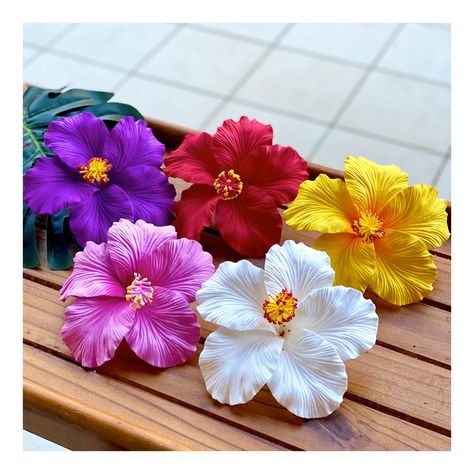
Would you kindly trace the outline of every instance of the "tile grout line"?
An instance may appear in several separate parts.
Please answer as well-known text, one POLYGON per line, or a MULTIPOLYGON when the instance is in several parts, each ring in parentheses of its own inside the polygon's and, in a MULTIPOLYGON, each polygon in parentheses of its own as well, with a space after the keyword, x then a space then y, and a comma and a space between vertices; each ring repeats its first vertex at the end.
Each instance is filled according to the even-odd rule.
POLYGON ((365 71, 359 80, 346 98, 326 129, 317 141, 308 154, 308 160, 310 163, 331 132, 336 128, 340 119, 352 103, 357 95, 360 91, 377 65, 403 29, 405 25, 403 24, 398 24, 394 29, 370 64, 366 67, 365 71))
POLYGON ((293 24, 286 24, 276 37, 266 48, 263 52, 252 65, 246 73, 234 86, 230 91, 206 118, 201 123, 199 128, 203 131, 211 121, 233 98, 240 89, 263 63, 274 50, 279 41, 293 28, 293 24))
POLYGON ((137 76, 139 69, 151 59, 155 54, 175 37, 187 24, 178 24, 180 25, 175 25, 174 29, 167 34, 146 54, 130 69, 114 87, 114 94, 123 87, 128 81, 137 76))
POLYGON ((451 147, 450 147, 444 156, 444 158, 438 167, 432 180, 434 184, 436 187, 441 176, 445 170, 447 166, 450 166, 451 160, 451 147))

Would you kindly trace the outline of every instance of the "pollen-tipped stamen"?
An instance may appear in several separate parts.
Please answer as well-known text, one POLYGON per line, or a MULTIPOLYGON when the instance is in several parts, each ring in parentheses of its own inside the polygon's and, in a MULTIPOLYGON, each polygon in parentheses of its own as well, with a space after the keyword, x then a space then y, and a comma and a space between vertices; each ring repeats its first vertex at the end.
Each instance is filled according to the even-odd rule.
POLYGON ((243 183, 239 175, 232 169, 228 171, 224 171, 220 172, 218 176, 215 180, 213 184, 215 189, 218 194, 222 194, 224 200, 229 200, 237 198, 242 192, 243 188, 243 183))
POLYGON ((82 176, 84 180, 91 184, 106 184, 109 180, 108 173, 111 169, 112 165, 107 159, 98 157, 94 157, 89 159, 87 165, 79 165, 78 170, 82 176))
POLYGON ((370 243, 377 239, 382 239, 385 235, 384 225, 378 214, 373 211, 367 209, 363 209, 360 213, 359 218, 353 221, 352 226, 353 231, 362 238, 365 243, 370 243))
POLYGON ((134 309, 138 309, 144 306, 144 305, 153 301, 153 297, 154 289, 151 284, 148 278, 144 278, 138 273, 134 273, 134 279, 130 285, 127 288, 125 299, 130 302, 131 300, 130 307, 134 309))
POLYGON ((269 299, 265 300, 262 306, 264 311, 263 315, 266 320, 274 324, 283 325, 291 320, 295 316, 295 312, 298 306, 298 299, 293 296, 292 292, 284 289, 277 295, 269 295, 269 299))

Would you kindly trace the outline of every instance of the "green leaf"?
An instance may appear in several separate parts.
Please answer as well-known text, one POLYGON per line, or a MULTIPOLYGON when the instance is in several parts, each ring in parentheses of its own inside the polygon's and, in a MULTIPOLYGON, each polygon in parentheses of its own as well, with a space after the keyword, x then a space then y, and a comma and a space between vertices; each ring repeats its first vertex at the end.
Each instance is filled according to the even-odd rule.
POLYGON ((23 205, 23 268, 34 268, 39 266, 40 262, 36 244, 35 223, 35 215, 24 202, 23 205))
MULTIPOLYGON (((52 120, 56 120, 82 112, 87 111, 104 120, 109 128, 113 127, 123 116, 132 115, 137 120, 144 118, 133 106, 125 104, 109 102, 114 93, 79 89, 44 89, 36 87, 30 87, 24 92, 23 99, 23 175, 30 169, 38 158, 52 156, 53 154, 44 143, 44 134, 52 120)), ((74 240, 70 234, 68 226, 68 211, 63 211, 47 218, 47 235, 48 265, 53 269, 66 269, 72 264, 72 258, 68 246, 69 240, 74 247, 74 240)), ((39 265, 39 259, 36 245, 35 226, 35 215, 27 207, 24 211, 24 267, 32 268, 39 265)))

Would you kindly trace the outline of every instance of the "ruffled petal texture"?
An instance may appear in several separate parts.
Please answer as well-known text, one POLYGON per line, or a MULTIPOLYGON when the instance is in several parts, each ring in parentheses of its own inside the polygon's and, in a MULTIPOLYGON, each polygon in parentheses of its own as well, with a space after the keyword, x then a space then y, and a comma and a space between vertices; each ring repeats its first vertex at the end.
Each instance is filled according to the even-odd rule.
POLYGON ((352 202, 351 198, 343 181, 339 179, 330 179, 327 175, 321 174, 314 181, 308 180, 301 183, 296 198, 283 213, 284 219, 289 226, 297 230, 308 231, 318 231, 326 233, 352 232, 352 221, 358 218, 358 211, 352 202))
POLYGON ((389 231, 384 238, 375 241, 376 264, 374 277, 370 285, 376 294, 395 305, 403 305, 419 301, 431 292, 436 278, 436 267, 433 260, 433 256, 427 251, 425 246, 419 239, 404 233, 396 231, 389 231))
POLYGON ((221 328, 208 336, 204 347, 199 358, 199 362, 206 388, 213 398, 222 403, 233 405, 247 402, 252 399, 255 395, 271 377, 277 367, 282 353, 283 339, 269 332, 260 330, 238 331, 225 328, 221 328))
POLYGON ((311 330, 321 336, 334 346, 342 360, 353 359, 372 348, 375 343, 378 325, 378 317, 375 311, 375 305, 369 300, 364 298, 359 291, 341 286, 323 288, 316 290, 303 300, 299 307, 297 316, 293 319, 288 327, 293 331, 294 327, 311 330))
POLYGON ((396 194, 407 187, 408 175, 401 171, 399 167, 394 165, 386 166, 379 165, 362 157, 355 158, 350 156, 345 161, 345 170, 344 175, 346 185, 354 203, 360 211, 365 209, 380 213, 387 203, 396 196, 396 194))
MULTIPOLYGON (((152 253, 156 251, 158 247, 168 241, 176 239, 176 232, 172 226, 157 227, 142 220, 138 220, 135 224, 126 219, 121 219, 113 224, 108 233, 108 250, 114 269, 124 285, 128 286, 133 278, 133 274, 136 272, 146 271, 149 267, 148 261, 152 253)), ((148 277, 145 273, 142 277, 148 277)))
POLYGON ((149 257, 148 268, 143 270, 146 274, 154 286, 162 287, 180 294, 187 302, 194 302, 196 295, 196 291, 200 289, 202 285, 215 271, 212 255, 202 250, 202 246, 197 241, 184 239, 170 240, 159 246, 155 252, 149 257))
POLYGON ((105 243, 97 244, 91 241, 87 243, 84 251, 76 253, 74 260, 74 266, 73 271, 64 284, 60 291, 60 298, 63 302, 70 296, 83 297, 106 296, 125 298, 125 289, 115 274, 112 263, 107 252, 107 246, 105 243))
POLYGON ((65 309, 65 321, 61 333, 62 338, 73 354, 76 360, 86 367, 96 367, 111 359, 123 338, 132 325, 135 317, 135 310, 131 308, 124 298, 98 297, 77 298, 74 303, 65 309))
POLYGON ((104 122, 89 112, 81 112, 81 113, 54 121, 50 123, 47 130, 44 135, 44 140, 47 147, 51 150, 67 165, 74 170, 78 169, 79 165, 87 165, 90 159, 96 157, 104 158, 102 155, 105 142, 109 134, 106 126, 104 122))
POLYGON ((246 161, 254 161, 256 152, 259 146, 272 145, 273 131, 271 125, 265 125, 255 120, 249 120, 247 116, 242 116, 238 122, 230 119, 223 122, 222 126, 218 127, 216 134, 213 137, 213 145, 214 155, 217 166, 221 168, 220 171, 226 171, 233 169, 238 173, 241 166, 246 166, 246 161))
POLYGON ((334 347, 322 337, 311 331, 296 328, 285 338, 285 342, 278 366, 267 384, 276 400, 287 409, 298 416, 305 418, 318 418, 327 416, 337 409, 342 402, 344 393, 347 389, 347 377, 344 364, 334 347))
POLYGON ((198 184, 194 184, 190 188, 183 191, 180 201, 176 202, 174 206, 176 217, 174 225, 180 237, 185 237, 190 239, 199 240, 202 230, 206 227, 211 226, 213 217, 217 204, 221 198, 217 194, 215 189, 210 186, 198 184))
POLYGON ((246 260, 241 260, 237 262, 225 262, 221 263, 213 277, 206 281, 196 295, 197 310, 204 320, 232 329, 243 330, 261 329, 274 332, 272 325, 264 319, 262 305, 268 296, 265 290, 264 279, 264 271, 246 260))
POLYGON ((254 186, 244 184, 243 193, 235 199, 226 201, 220 200, 216 209, 216 225, 226 243, 243 256, 252 257, 259 257, 264 255, 270 246, 280 241, 282 226, 281 218, 272 198, 254 186))
POLYGON ((211 135, 205 132, 194 135, 190 134, 186 135, 180 146, 167 157, 165 159, 165 172, 170 176, 179 178, 191 183, 203 184, 212 186, 220 171, 215 162, 212 146, 213 140, 211 135))
POLYGON ((349 233, 341 233, 339 234, 323 234, 313 243, 313 248, 325 252, 329 255, 332 268, 335 270, 335 274, 334 285, 341 285, 351 287, 363 292, 371 282, 374 275, 376 263, 375 253, 373 244, 363 242, 361 238, 349 233))
POLYGON ((316 251, 301 243, 296 244, 293 240, 287 240, 281 245, 274 245, 267 253, 265 264, 265 286, 268 294, 277 295, 283 289, 290 291, 294 294, 299 301, 303 300, 307 295, 316 289, 332 285, 334 278, 334 271, 331 267, 329 257, 323 252, 316 251))
POLYGON ((162 288, 154 287, 153 302, 148 304, 137 310, 136 317, 132 327, 125 337, 132 350, 141 358, 150 364, 162 368, 171 367, 183 363, 195 352, 200 336, 200 328, 195 315, 184 298, 175 292, 162 288))
POLYGON ((126 168, 140 165, 144 165, 159 168, 163 163, 163 154, 165 150, 165 146, 156 139, 144 120, 135 121, 134 117, 130 116, 124 116, 113 128, 105 141, 102 157, 107 159, 112 165, 110 175, 112 180, 115 174, 126 168))
POLYGON ((54 214, 74 203, 79 202, 87 198, 98 189, 85 181, 81 176, 78 171, 73 170, 62 162, 58 157, 43 157, 37 160, 34 166, 27 171, 24 177, 24 198, 26 203, 35 213, 42 214, 54 214))
POLYGON ((381 216, 384 223, 387 228, 409 234, 417 238, 422 241, 427 249, 434 249, 442 245, 442 243, 448 239, 450 235, 447 224, 447 212, 446 214, 447 201, 442 199, 438 199, 438 193, 436 188, 422 184, 407 187, 396 195, 385 207, 381 216))
POLYGON ((173 217, 173 213, 172 209, 174 202, 175 194, 175 189, 164 174, 156 168, 151 166, 134 166, 114 175, 114 184, 118 185, 126 194, 132 206, 133 219, 142 219, 149 223, 159 226, 167 225, 173 217))
POLYGON ((111 184, 105 188, 92 194, 89 198, 77 203, 71 205, 70 214, 70 226, 72 232, 80 246, 85 247, 88 240, 98 243, 106 241, 107 237, 107 233, 112 224, 122 218, 133 219, 133 212, 131 204, 125 192, 118 186, 111 184))

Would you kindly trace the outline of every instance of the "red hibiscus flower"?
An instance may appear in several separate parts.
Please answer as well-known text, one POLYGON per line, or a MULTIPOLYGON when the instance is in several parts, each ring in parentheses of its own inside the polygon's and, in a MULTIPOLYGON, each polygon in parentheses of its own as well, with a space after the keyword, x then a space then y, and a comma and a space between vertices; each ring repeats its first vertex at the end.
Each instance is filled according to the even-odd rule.
POLYGON ((205 132, 195 135, 187 135, 181 145, 165 159, 165 173, 194 184, 184 191, 180 201, 175 204, 176 219, 174 223, 179 236, 198 240, 204 227, 211 225, 215 214, 215 224, 227 244, 244 256, 263 256, 273 244, 280 242, 282 222, 277 206, 290 202, 296 197, 300 183, 308 177, 306 161, 292 148, 272 145, 273 131, 271 125, 265 125, 255 120, 250 120, 244 116, 238 121, 226 120, 213 136, 205 132))

